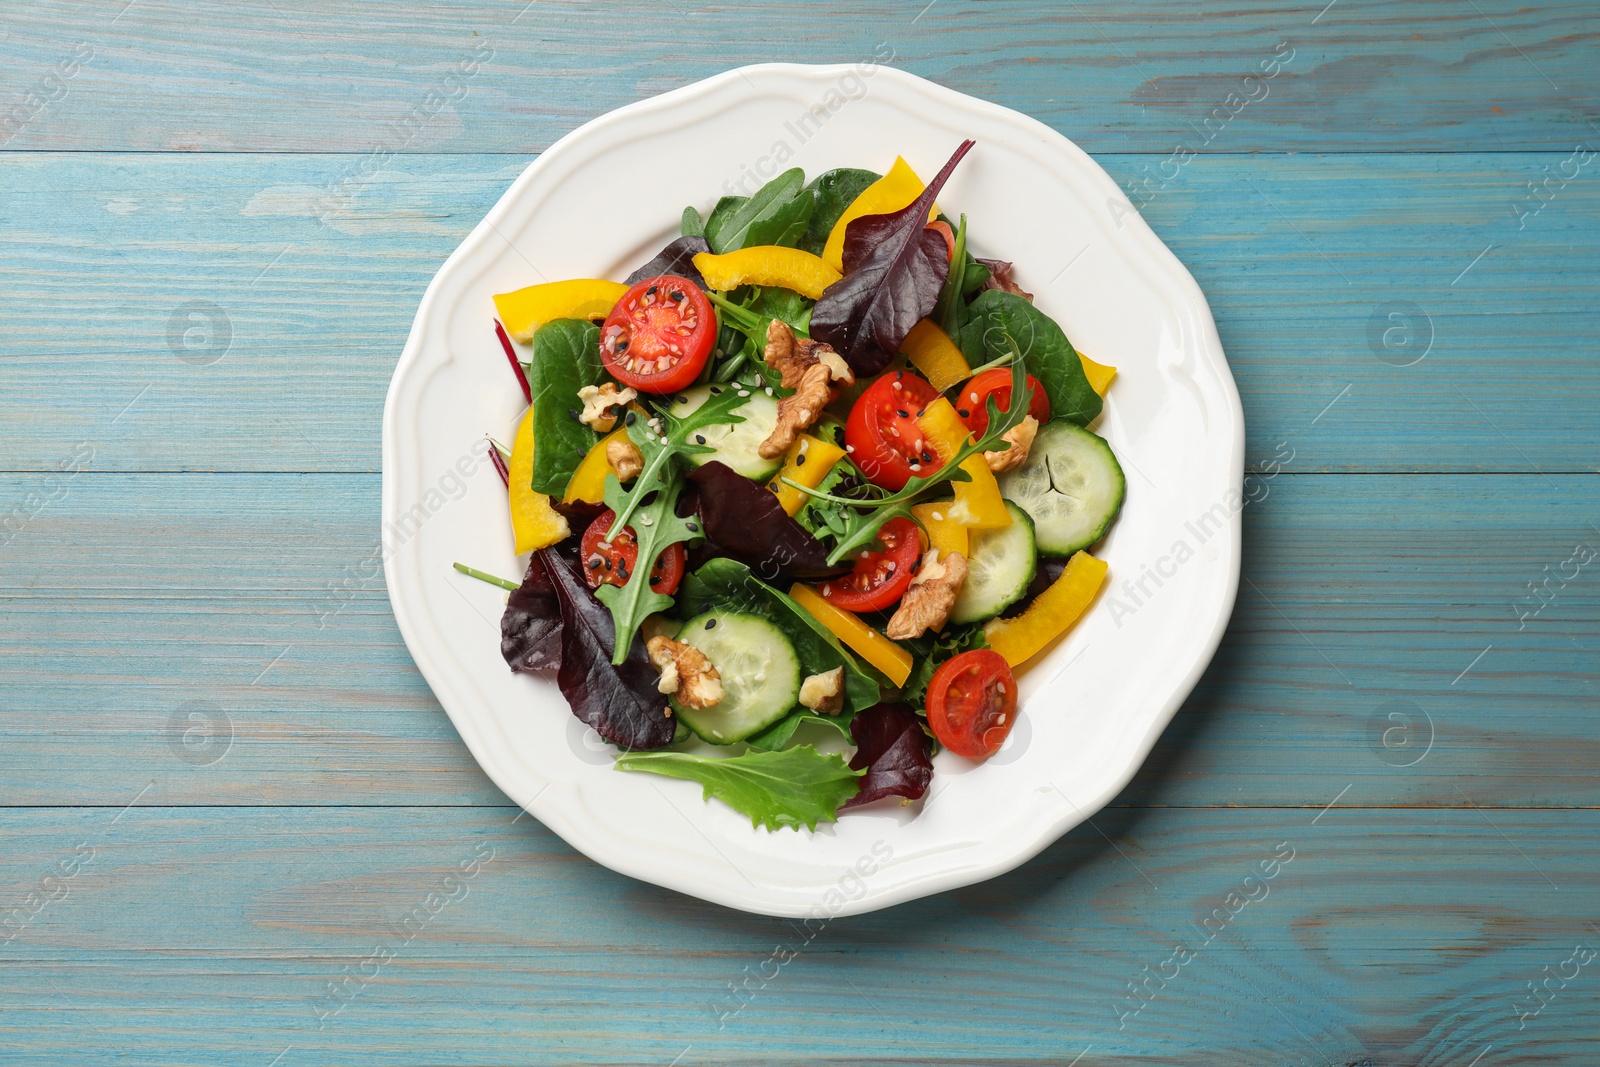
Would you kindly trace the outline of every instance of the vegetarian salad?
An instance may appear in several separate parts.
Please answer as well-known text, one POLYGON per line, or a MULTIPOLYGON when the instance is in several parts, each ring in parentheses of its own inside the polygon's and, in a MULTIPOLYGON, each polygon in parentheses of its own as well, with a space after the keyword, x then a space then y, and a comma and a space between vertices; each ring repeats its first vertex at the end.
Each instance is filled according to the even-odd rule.
POLYGON ((934 201, 973 141, 965 141, 926 185, 901 158, 885 174, 840 168, 810 181, 793 168, 748 197, 723 196, 707 216, 686 207, 679 237, 623 281, 576 278, 496 295, 496 331, 529 404, 510 449, 490 453, 507 484, 517 553, 532 553, 520 584, 456 563, 458 570, 509 589, 500 649, 513 671, 552 674, 576 716, 617 748, 616 769, 688 778, 768 830, 835 819, 841 810, 896 796, 906 804, 927 794, 939 748, 979 761, 999 751, 1019 715, 1016 670, 1069 629, 1093 602, 1108 568, 1087 551, 1104 537, 1122 506, 1126 481, 1110 446, 1090 429, 1116 370, 1084 358, 1016 282, 1011 263, 973 256, 964 215, 952 222, 934 201))

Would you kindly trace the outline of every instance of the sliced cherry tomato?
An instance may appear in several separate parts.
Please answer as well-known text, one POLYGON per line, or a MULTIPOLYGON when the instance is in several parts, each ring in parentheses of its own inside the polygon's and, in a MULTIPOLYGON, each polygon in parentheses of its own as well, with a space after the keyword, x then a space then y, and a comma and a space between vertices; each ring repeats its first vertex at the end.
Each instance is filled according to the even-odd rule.
POLYGON ((661 394, 679 391, 696 381, 712 350, 717 332, 716 319, 706 295, 693 282, 678 276, 664 275, 642 280, 621 297, 601 327, 600 356, 607 371, 624 384, 645 392, 661 394))
POLYGON ((955 236, 949 224, 941 220, 936 220, 927 224, 927 228, 932 229, 941 234, 947 246, 947 259, 953 261, 955 249, 955 236))
POLYGON ((901 371, 883 375, 863 392, 852 408, 846 423, 846 443, 852 459, 871 482, 891 491, 902 489, 912 475, 926 475, 938 469, 944 463, 931 443, 923 441, 923 432, 916 419, 922 408, 939 396, 926 379, 901 371))
MULTIPOLYGON (((580 558, 586 583, 593 590, 604 584, 623 586, 631 576, 637 561, 638 548, 633 527, 625 527, 609 544, 603 540, 616 516, 612 509, 605 509, 587 528, 580 541, 580 558)), ((650 586, 653 591, 670 596, 678 587, 686 567, 686 554, 682 544, 677 542, 663 551, 652 568, 650 586)))
POLYGON ((920 544, 917 527, 910 519, 896 518, 884 524, 879 533, 882 550, 867 550, 859 554, 851 574, 824 583, 819 589, 823 597, 836 607, 853 612, 876 611, 887 609, 901 598, 913 578, 920 552, 920 544))
MULTIPOLYGON (((982 372, 961 386, 956 402, 957 414, 977 438, 981 437, 988 427, 987 400, 993 394, 1001 412, 1009 411, 1011 392, 1011 370, 1006 367, 998 367, 982 372)), ((1050 406, 1048 398, 1038 380, 1029 374, 1026 380, 1031 391, 1029 414, 1042 424, 1049 420, 1050 406)))
POLYGON ((1009 665, 1000 654, 988 649, 978 649, 959 654, 939 667, 929 681, 926 697, 927 718, 934 735, 945 747, 962 756, 981 759, 993 755, 1001 746, 1015 723, 1018 703, 1018 687, 1009 665))

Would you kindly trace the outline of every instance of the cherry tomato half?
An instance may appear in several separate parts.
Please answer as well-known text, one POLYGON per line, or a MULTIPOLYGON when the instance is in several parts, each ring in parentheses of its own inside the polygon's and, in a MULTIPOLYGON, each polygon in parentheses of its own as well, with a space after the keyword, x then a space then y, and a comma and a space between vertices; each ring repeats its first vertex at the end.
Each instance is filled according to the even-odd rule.
POLYGON ((916 419, 922 408, 939 396, 926 380, 908 372, 901 371, 883 375, 863 392, 852 408, 846 423, 846 444, 854 462, 870 481, 890 491, 902 489, 913 474, 924 476, 938 469, 943 462, 931 442, 923 442, 923 432, 916 419))
MULTIPOLYGON (((603 539, 616 517, 612 509, 605 509, 587 528, 580 541, 580 558, 586 583, 593 590, 604 584, 624 586, 637 563, 638 548, 633 527, 626 527, 608 544, 603 539)), ((655 592, 670 596, 677 588, 685 571, 686 555, 682 543, 670 545, 659 557, 651 571, 650 587, 655 592)))
POLYGON ((717 332, 716 318, 704 293, 691 281, 671 274, 641 280, 619 299, 600 329, 600 355, 606 370, 620 382, 644 392, 663 394, 679 391, 696 381, 712 350, 717 332))
MULTIPOLYGON (((993 394, 1001 412, 1009 411, 1011 392, 1011 370, 1006 367, 998 367, 980 373, 962 386, 956 400, 957 414, 977 438, 981 437, 988 427, 987 400, 993 394)), ((1031 391, 1029 414, 1042 424, 1049 420, 1050 406, 1048 398, 1038 380, 1029 374, 1026 380, 1031 391)))
POLYGON ((820 589, 822 596, 836 607, 853 612, 885 610, 901 598, 913 578, 920 552, 918 529, 910 519, 896 518, 883 525, 878 534, 883 546, 882 551, 868 550, 859 554, 851 574, 824 583, 820 589))
POLYGON ((998 751, 1015 723, 1018 700, 1018 687, 1010 668, 1002 656, 990 649, 978 649, 959 654, 943 664, 935 671, 928 685, 926 702, 928 722, 936 737, 944 746, 957 754, 971 758, 986 758, 998 751))

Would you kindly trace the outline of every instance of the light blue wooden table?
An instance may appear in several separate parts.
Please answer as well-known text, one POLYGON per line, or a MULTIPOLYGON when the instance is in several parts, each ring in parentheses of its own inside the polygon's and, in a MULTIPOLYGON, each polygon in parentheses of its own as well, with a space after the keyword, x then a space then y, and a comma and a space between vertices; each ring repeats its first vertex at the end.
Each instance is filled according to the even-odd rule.
POLYGON ((0 12, 0 523, 0 1062, 22 1064, 1013 1063, 1343 1065, 1593 1064, 1600 1061, 1600 689, 1600 156, 1600 12, 1592 1, 1338 0, 1330 4, 1103 2, 667 3, 41 0, 0 12), (377 534, 379 422, 386 384, 426 281, 530 158, 583 119, 737 63, 874 57, 1040 117, 1099 157, 1207 291, 1244 400, 1257 501, 1245 510, 1245 575, 1231 629, 1207 676, 1115 805, 1009 877, 830 926, 781 969, 769 960, 796 930, 629 881, 588 862, 515 808, 481 775, 410 661, 367 560, 377 534), (450 867, 479 858, 468 893, 406 928, 450 867), (370 181, 350 178, 374 147, 395 155, 370 181), (1276 855, 1273 879, 1244 881, 1276 855), (1276 56, 1275 78, 1245 81, 1276 56))

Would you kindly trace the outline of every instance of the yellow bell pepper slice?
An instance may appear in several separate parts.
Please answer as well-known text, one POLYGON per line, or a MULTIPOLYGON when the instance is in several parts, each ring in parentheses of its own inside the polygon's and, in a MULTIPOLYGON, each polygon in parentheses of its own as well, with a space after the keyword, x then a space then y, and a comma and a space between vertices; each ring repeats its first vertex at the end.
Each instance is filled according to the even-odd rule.
MULTIPOLYGON (((969 474, 969 480, 951 482, 955 497, 946 516, 960 525, 974 529, 994 529, 1010 525, 1012 520, 1005 507, 996 479, 988 468, 982 453, 971 456, 961 464, 961 469, 969 474)), ((926 439, 941 457, 950 457, 969 440, 970 434, 949 401, 941 397, 926 407, 917 420, 926 435, 926 439)))
POLYGON ((1010 619, 993 619, 985 626, 985 637, 990 648, 999 653, 1012 668, 1018 667, 1036 654, 1057 637, 1071 628, 1091 604, 1104 582, 1108 569, 1105 562, 1081 551, 1071 558, 1061 576, 1020 615, 1010 619))
MULTIPOLYGON (((825 244, 822 258, 835 270, 842 271, 842 257, 846 230, 850 222, 864 215, 890 213, 904 209, 917 199, 925 189, 925 185, 903 158, 898 157, 889 172, 865 189, 845 210, 833 227, 825 244)), ((937 214, 937 207, 930 209, 930 222, 937 214)))
POLYGON ((813 489, 819 485, 829 472, 845 454, 843 450, 831 442, 809 435, 800 435, 789 448, 782 468, 769 484, 787 514, 794 516, 808 499, 803 492, 785 483, 785 478, 813 489))
POLYGON ((533 411, 531 407, 521 423, 513 443, 511 459, 508 465, 509 501, 516 553, 521 554, 551 545, 567 537, 571 532, 566 518, 552 508, 548 496, 534 491, 531 487, 534 448, 533 411))
POLYGON ((913 668, 913 660, 908 652, 860 620, 855 614, 835 607, 809 586, 795 582, 788 595, 843 643, 880 671, 896 686, 902 686, 913 668))
POLYGON ((1078 354, 1082 367, 1090 385, 1099 396, 1104 397, 1117 373, 1116 367, 1098 364, 1081 353, 1078 354))
POLYGON ((744 284, 781 287, 792 290, 812 300, 819 299, 826 288, 841 278, 840 273, 817 256, 799 249, 777 246, 753 246, 724 254, 700 253, 693 257, 694 264, 712 290, 727 291, 744 284))
POLYGON ((941 328, 928 319, 922 319, 909 331, 899 350, 907 356, 912 365, 925 376, 936 391, 941 392, 971 376, 971 369, 961 350, 941 328))
POLYGON ((563 318, 592 319, 605 317, 630 287, 624 284, 600 279, 577 279, 529 286, 513 292, 495 295, 493 299, 501 322, 512 339, 523 344, 528 344, 539 327, 548 322, 563 318))
POLYGON ((564 503, 584 502, 595 504, 602 503, 606 477, 615 472, 607 457, 607 446, 613 441, 627 439, 626 429, 620 425, 614 431, 600 439, 585 455, 573 473, 562 499, 564 503))
POLYGON ((924 528, 928 538, 929 546, 938 550, 941 558, 952 551, 966 557, 970 556, 970 539, 968 527, 961 525, 948 514, 955 501, 946 500, 912 506, 911 511, 924 528))

